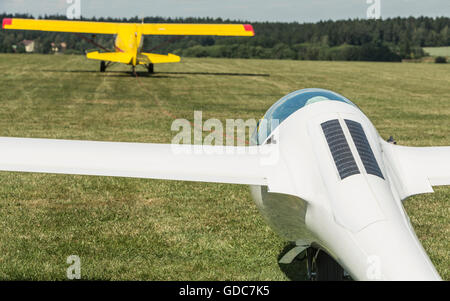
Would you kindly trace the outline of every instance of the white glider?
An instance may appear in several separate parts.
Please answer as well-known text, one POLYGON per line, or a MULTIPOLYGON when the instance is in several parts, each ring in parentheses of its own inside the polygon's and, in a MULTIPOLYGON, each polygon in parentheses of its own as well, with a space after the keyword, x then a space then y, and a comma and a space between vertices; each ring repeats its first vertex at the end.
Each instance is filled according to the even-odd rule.
POLYGON ((450 147, 409 147, 399 146, 383 141, 368 118, 348 99, 331 91, 316 89, 307 89, 288 94, 269 109, 253 137, 254 145, 249 147, 185 146, 154 144, 76 141, 41 139, 0 138, 0 170, 7 171, 55 173, 196 181, 251 185, 252 195, 262 214, 273 229, 287 240, 296 242, 297 247, 282 260, 288 262, 307 248, 309 268, 313 265, 316 279, 342 279, 344 269, 354 280, 442 280, 417 238, 402 204, 403 200, 413 195, 433 192, 432 185, 450 185, 450 147))

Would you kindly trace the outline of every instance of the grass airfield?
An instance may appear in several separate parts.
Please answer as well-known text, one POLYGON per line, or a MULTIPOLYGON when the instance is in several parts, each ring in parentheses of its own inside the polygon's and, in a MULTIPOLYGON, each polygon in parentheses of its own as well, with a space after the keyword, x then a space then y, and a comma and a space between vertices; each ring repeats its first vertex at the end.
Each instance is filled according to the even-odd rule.
POLYGON ((448 47, 427 47, 423 48, 426 53, 428 53, 433 56, 439 56, 450 57, 450 47, 446 46, 448 47))
MULTIPOLYGON (((99 63, 77 56, 11 55, 0 54, 0 136, 135 142, 170 143, 175 133, 170 130, 173 116, 193 121, 193 110, 203 111, 203 118, 232 119, 260 118, 273 103, 285 94, 302 88, 317 87, 333 90, 351 99, 367 114, 384 138, 393 135, 399 144, 413 146, 450 145, 450 65, 394 63, 281 61, 266 60, 184 59, 181 64, 157 65, 153 76, 145 76, 143 68, 137 79, 131 76, 127 66, 114 65, 104 74, 98 72, 99 63)), ((278 264, 278 258, 285 252, 288 245, 265 224, 254 205, 246 186, 136 179, 0 172, 0 280, 66 280, 67 256, 74 254, 80 256, 82 280, 305 280, 304 263, 298 261, 288 266, 278 264)), ((437 187, 434 194, 411 197, 404 203, 418 236, 442 277, 450 281, 450 187, 437 187)))

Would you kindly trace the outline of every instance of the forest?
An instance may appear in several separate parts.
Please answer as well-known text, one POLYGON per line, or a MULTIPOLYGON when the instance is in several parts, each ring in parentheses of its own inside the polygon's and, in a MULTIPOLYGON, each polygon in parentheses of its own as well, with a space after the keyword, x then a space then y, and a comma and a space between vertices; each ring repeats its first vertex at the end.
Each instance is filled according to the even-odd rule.
MULTIPOLYGON (((367 61, 400 61, 404 59, 418 59, 426 55, 422 47, 450 46, 450 18, 409 17, 374 20, 357 19, 334 21, 323 21, 315 23, 252 22, 256 37, 184 37, 146 36, 143 49, 147 52, 164 53, 172 53, 187 57, 248 58, 272 59, 316 60, 367 61)), ((96 48, 88 39, 108 49, 113 49, 113 39, 106 35, 86 35, 82 37, 76 34, 29 31, 0 30, 0 52, 5 53, 18 52, 25 53, 24 40, 35 40, 35 52, 44 54, 53 53, 52 44, 60 45, 63 41, 67 46, 63 49, 65 54, 83 54, 96 48)), ((249 23, 251 22, 208 18, 172 18, 148 17, 143 20, 136 17, 125 19, 101 18, 81 19, 87 21, 152 23, 249 23)), ((0 19, 13 17, 20 18, 33 18, 29 15, 0 14, 0 19)), ((42 19, 67 19, 64 15, 43 16, 42 19)))

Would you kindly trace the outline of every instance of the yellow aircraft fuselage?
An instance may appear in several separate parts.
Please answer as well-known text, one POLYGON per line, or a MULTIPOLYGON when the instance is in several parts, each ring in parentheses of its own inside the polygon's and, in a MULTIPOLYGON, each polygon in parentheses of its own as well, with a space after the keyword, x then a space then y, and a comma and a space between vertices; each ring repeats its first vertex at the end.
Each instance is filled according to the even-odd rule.
POLYGON ((117 24, 114 44, 115 52, 111 52, 101 53, 97 51, 91 52, 86 55, 88 59, 100 60, 106 62, 117 62, 127 64, 135 67, 138 65, 146 65, 150 66, 159 63, 174 63, 180 61, 180 57, 173 54, 163 55, 159 54, 145 53, 141 52, 143 46, 144 38, 141 25, 139 24, 117 24))
POLYGON ((138 54, 141 50, 143 45, 144 38, 141 32, 139 27, 134 24, 121 24, 119 30, 115 39, 115 49, 117 52, 130 53, 132 54, 132 59, 130 63, 131 65, 135 66, 138 64, 137 59, 138 54))

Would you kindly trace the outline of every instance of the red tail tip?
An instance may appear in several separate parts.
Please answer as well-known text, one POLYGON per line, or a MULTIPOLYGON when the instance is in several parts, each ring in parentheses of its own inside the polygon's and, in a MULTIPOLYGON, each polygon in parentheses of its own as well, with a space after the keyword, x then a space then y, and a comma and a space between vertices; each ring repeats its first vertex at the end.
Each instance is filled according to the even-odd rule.
POLYGON ((248 24, 245 24, 244 27, 245 31, 250 31, 254 34, 252 35, 255 35, 255 33, 252 25, 248 24))
POLYGON ((5 18, 3 19, 2 28, 5 29, 5 26, 8 25, 12 25, 12 19, 10 18, 5 18))

